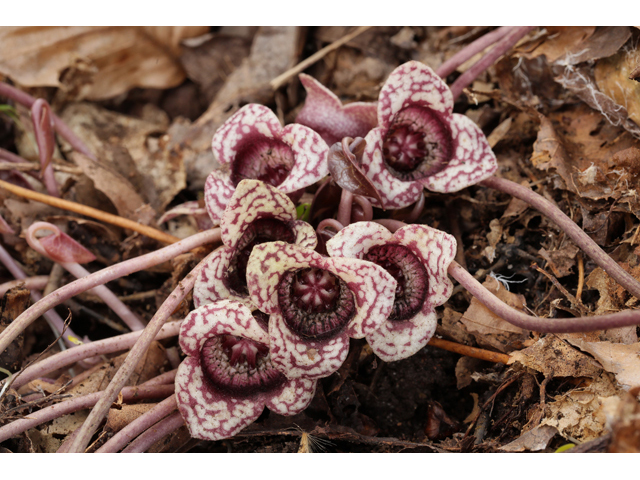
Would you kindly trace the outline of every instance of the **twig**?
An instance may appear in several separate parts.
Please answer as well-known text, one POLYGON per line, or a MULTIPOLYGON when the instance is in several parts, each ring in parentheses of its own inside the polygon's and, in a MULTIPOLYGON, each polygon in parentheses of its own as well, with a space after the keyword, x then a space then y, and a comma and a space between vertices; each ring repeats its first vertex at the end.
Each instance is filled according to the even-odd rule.
POLYGON ((433 337, 427 345, 460 354, 466 356, 492 362, 497 363, 508 364, 509 356, 505 354, 490 351, 464 345, 433 337))
POLYGON ((7 282, 0 285, 0 296, 2 296, 9 290, 18 286, 22 286, 30 290, 41 290, 47 286, 49 276, 43 275, 41 276, 36 276, 28 277, 7 282))
POLYGON ((582 254, 578 253, 578 284, 576 293, 576 297, 578 301, 582 304, 582 294, 584 283, 584 262, 582 254))
POLYGON ((298 74, 327 55, 327 54, 352 40, 372 27, 370 26, 361 26, 352 32, 335 41, 304 60, 292 68, 283 73, 271 81, 270 84, 273 90, 277 90, 292 77, 298 74))
POLYGON ((59 198, 50 196, 20 187, 4 181, 0 180, 0 187, 18 196, 49 205, 58 208, 94 218, 98 220, 137 232, 164 243, 171 244, 180 240, 179 238, 156 229, 122 217, 104 212, 100 210, 80 204, 59 198))
MULTIPOLYGON (((26 172, 37 172, 39 168, 38 164, 34 162, 25 162, 21 161, 20 163, 0 163, 0 171, 13 170, 21 171, 26 172)), ((54 170, 55 171, 77 175, 84 173, 80 168, 71 166, 61 165, 51 163, 54 170)))

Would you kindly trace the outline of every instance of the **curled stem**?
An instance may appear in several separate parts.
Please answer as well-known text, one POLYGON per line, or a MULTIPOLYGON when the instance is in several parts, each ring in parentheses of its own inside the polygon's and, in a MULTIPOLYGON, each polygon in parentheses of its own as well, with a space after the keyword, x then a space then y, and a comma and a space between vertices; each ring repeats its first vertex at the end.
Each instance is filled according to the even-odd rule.
POLYGON ((157 335, 166 320, 180 304, 187 294, 193 287, 196 278, 200 271, 209 260, 210 254, 196 266, 178 285, 158 310, 134 345, 123 363, 103 393, 100 399, 93 408, 70 447, 68 452, 79 453, 84 451, 94 433, 107 413, 112 403, 113 403, 154 339, 157 335))
POLYGON ((134 420, 121 430, 96 451, 96 453, 116 453, 140 434, 169 415, 177 409, 177 403, 175 394, 171 396, 159 403, 150 410, 134 420))
POLYGON ((141 270, 160 264, 201 245, 220 241, 220 229, 218 228, 201 232, 176 243, 153 252, 116 264, 77 280, 60 288, 36 303, 16 318, 0 335, 0 352, 4 351, 23 330, 45 312, 76 295, 94 287, 141 270))
POLYGON ((463 48, 445 62, 436 70, 436 74, 442 78, 444 78, 455 71, 459 66, 471 58, 475 55, 502 38, 516 27, 507 26, 503 26, 489 32, 463 48))
POLYGON ((467 271, 454 261, 448 268, 448 273, 462 285, 492 312, 504 320, 523 329, 540 332, 553 333, 561 333, 584 332, 602 330, 640 324, 640 310, 628 310, 610 314, 595 316, 557 319, 533 317, 516 310, 502 301, 488 290, 467 271))
POLYGON ((535 27, 525 26, 523 27, 515 27, 504 36, 503 38, 496 42, 495 46, 483 57, 459 77, 454 82, 451 86, 451 90, 454 102, 466 87, 472 83, 478 76, 481 73, 493 64, 501 56, 511 49, 515 44, 535 27))
POLYGON ((559 226, 590 258, 636 298, 640 299, 640 283, 608 255, 574 222, 555 205, 540 195, 525 187, 509 180, 493 176, 481 182, 480 184, 509 194, 526 202, 547 216, 559 226))
POLYGON ((344 226, 348 226, 351 222, 351 218, 352 208, 354 197, 353 193, 345 189, 342 189, 341 198, 338 210, 337 221, 344 226))

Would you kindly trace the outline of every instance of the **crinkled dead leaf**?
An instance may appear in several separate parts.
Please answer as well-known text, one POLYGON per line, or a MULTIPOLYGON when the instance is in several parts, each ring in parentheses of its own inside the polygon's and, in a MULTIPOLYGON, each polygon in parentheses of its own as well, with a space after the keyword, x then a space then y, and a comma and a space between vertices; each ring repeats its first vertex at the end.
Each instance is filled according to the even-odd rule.
POLYGON ((614 421, 611 427, 611 441, 608 448, 608 452, 623 453, 636 453, 640 452, 640 404, 637 398, 639 391, 637 388, 624 394, 618 407, 614 421))
MULTIPOLYGON (((11 322, 27 309, 31 299, 29 290, 25 288, 15 287, 0 298, 0 333, 4 331, 11 322)), ((24 337, 21 333, 4 351, 0 352, 0 368, 13 372, 17 371, 21 368, 24 353, 23 352, 24 337)))
POLYGON ((592 342, 579 337, 579 335, 563 336, 568 342, 593 356, 602 366, 606 371, 614 374, 617 381, 621 387, 627 390, 633 387, 640 386, 640 343, 627 344, 615 343, 607 341, 600 341, 592 342))
POLYGON ((551 440, 559 431, 554 427, 549 425, 545 425, 543 426, 537 426, 523 434, 515 440, 499 448, 499 450, 507 452, 540 451, 545 449, 551 440))
POLYGON ((157 405, 154 403, 146 403, 144 404, 122 405, 117 408, 111 408, 108 414, 106 423, 104 430, 115 434, 140 416, 157 405))
POLYGON ((545 259, 556 277, 563 277, 573 273, 572 269, 575 265, 575 259, 580 250, 574 243, 566 243, 563 247, 558 250, 548 251, 542 247, 538 252, 541 257, 545 259))
POLYGON ((552 63, 567 54, 567 52, 578 51, 583 43, 595 33, 597 27, 589 26, 549 26, 545 27, 546 35, 537 36, 530 40, 521 44, 516 50, 520 56, 527 58, 534 58, 543 55, 547 58, 548 62, 552 63))
POLYGON ((489 262, 493 262, 495 258, 496 247, 500 240, 502 236, 503 229, 499 219, 492 219, 489 225, 490 231, 487 235, 487 240, 489 245, 483 250, 483 255, 486 256, 489 262))
POLYGON ((615 388, 607 375, 603 374, 597 377, 585 387, 574 389, 564 394, 555 396, 553 400, 546 405, 545 416, 540 425, 548 425, 556 428, 561 435, 585 442, 597 438, 606 432, 606 427, 608 420, 614 417, 620 399, 615 388))
POLYGON ((622 49, 616 54, 608 58, 598 61, 594 72, 597 85, 599 90, 614 100, 616 103, 625 107, 629 116, 636 124, 640 125, 640 84, 630 78, 632 72, 640 60, 640 49, 635 48, 633 49, 622 49))
POLYGON ((4 27, 0 28, 0 72, 21 85, 30 87, 48 86, 74 90, 76 100, 84 99, 101 100, 113 97, 136 87, 165 89, 178 85, 184 80, 184 71, 177 60, 181 40, 206 33, 209 27, 4 27))
POLYGON ((547 335, 537 341, 534 345, 510 354, 509 365, 518 362, 524 366, 543 373, 547 377, 584 377, 593 378, 599 375, 603 369, 592 358, 567 344, 555 335, 547 335))
POLYGON ((33 446, 36 452, 47 453, 55 453, 59 448, 67 437, 83 424, 91 410, 85 409, 57 418, 41 427, 31 429, 27 432, 33 443, 33 446))
MULTIPOLYGON (((479 345, 489 346, 502 352, 506 352, 522 348, 529 336, 529 332, 509 323, 495 315, 474 297, 460 321, 464 324, 469 333, 473 335, 479 345)), ((483 284, 486 288, 507 304, 522 311, 526 303, 523 296, 509 292, 499 281, 492 277, 487 277, 483 284)))

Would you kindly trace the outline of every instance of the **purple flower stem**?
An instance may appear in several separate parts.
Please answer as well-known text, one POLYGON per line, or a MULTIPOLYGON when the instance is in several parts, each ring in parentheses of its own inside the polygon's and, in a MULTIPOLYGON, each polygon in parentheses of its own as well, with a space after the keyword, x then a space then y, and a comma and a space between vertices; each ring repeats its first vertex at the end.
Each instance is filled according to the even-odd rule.
MULTIPOLYGON (((27 160, 5 149, 0 148, 0 159, 4 160, 11 163, 26 163, 27 160)), ((42 183, 43 182, 42 178, 38 175, 37 170, 32 170, 34 171, 25 172, 33 178, 37 180, 42 183)))
POLYGON ((336 220, 344 226, 348 226, 351 222, 352 204, 353 206, 354 197, 353 193, 346 189, 342 189, 341 197, 336 220))
MULTIPOLYGON (((143 331, 138 331, 81 345, 69 350, 55 354, 28 367, 18 376, 15 379, 12 385, 15 390, 19 388, 33 380, 44 376, 52 372, 85 359, 101 355, 110 354, 126 350, 132 347, 141 335, 143 331)), ((156 341, 178 335, 181 321, 175 321, 166 323, 155 338, 156 341)))
POLYGON ((46 286, 48 282, 49 277, 45 275, 39 276, 26 277, 22 279, 15 280, 0 284, 0 296, 3 296, 7 291, 20 285, 30 290, 43 290, 46 286))
POLYGON ((160 264, 201 245, 220 241, 220 229, 216 228, 199 233, 173 244, 153 252, 110 266, 64 286, 37 302, 15 319, 0 335, 0 352, 4 351, 13 340, 29 325, 45 312, 74 296, 96 286, 147 268, 160 264))
POLYGON ((177 405, 176 396, 172 395, 158 404, 150 410, 134 420, 121 430, 96 451, 96 453, 116 453, 143 432, 151 427, 172 413, 177 410, 177 405))
MULTIPOLYGON (((71 130, 58 116, 52 113, 52 116, 55 128, 58 134, 64 138, 74 149, 91 159, 97 162, 97 158, 84 143, 71 130)), ((0 82, 0 95, 8 98, 29 108, 31 108, 36 99, 30 95, 14 87, 9 85, 4 82, 0 82)))
MULTIPOLYGON (((90 408, 101 398, 102 392, 96 392, 90 394, 79 396, 66 401, 49 406, 35 412, 29 413, 28 417, 23 418, 10 423, 0 428, 0 443, 38 425, 70 413, 80 410, 90 408)), ((175 386, 171 385, 164 385, 128 387, 122 388, 123 401, 151 399, 154 398, 164 398, 173 394, 175 386)))
POLYGON ((92 436, 108 412, 110 406, 116 399, 119 393, 167 319, 179 305, 193 287, 197 276, 210 257, 210 254, 196 266, 178 285, 158 310, 134 345, 120 368, 116 373, 82 426, 78 435, 68 450, 77 453, 83 452, 87 446, 92 436))
POLYGON ((408 226, 405 222, 393 219, 377 219, 373 222, 380 224, 386 228, 392 233, 403 227, 408 226))
POLYGON ((424 208, 425 202, 425 197, 423 193, 415 203, 412 210, 407 218, 407 223, 415 223, 419 218, 422 214, 424 208))
POLYGON ((501 56, 511 49, 515 44, 535 27, 515 27, 496 43, 494 47, 483 57, 459 77, 454 82, 451 86, 451 90, 453 97, 454 102, 466 87, 472 83, 478 76, 481 73, 493 64, 501 56))
POLYGON ((39 98, 31 105, 31 113, 33 126, 41 164, 41 174, 49 195, 56 197, 60 197, 58 186, 55 179, 52 162, 53 155, 55 148, 55 136, 51 108, 46 100, 39 98))
POLYGON ((353 201, 355 203, 360 207, 360 210, 352 208, 351 217, 352 222, 367 221, 371 221, 373 217, 373 208, 370 201, 367 198, 360 195, 355 195, 353 201))
POLYGON ((518 27, 504 26, 491 31, 464 47, 449 59, 442 64, 436 71, 436 74, 443 79, 453 72, 462 64, 489 46, 501 39, 511 31, 518 27))
MULTIPOLYGON (((1 244, 0 247, 0 261, 17 280, 26 280, 27 276, 18 264, 4 248, 1 244)), ((38 316, 42 315, 45 319, 56 336, 60 334, 64 329, 64 321, 51 306, 50 309, 40 312, 38 316)), ((63 336, 64 345, 70 348, 77 346, 77 341, 78 337, 71 328, 67 328, 63 336)), ((37 303, 43 298, 40 292, 36 290, 31 290, 30 294, 33 301, 37 303)), ((22 314, 5 329, 5 332, 11 328, 18 320, 22 314)), ((16 338, 14 337, 7 345, 11 343, 16 338)), ((0 352, 6 348, 5 346, 0 349, 0 352)), ((17 337, 22 330, 20 330, 16 336, 17 337)))
POLYGON ((640 299, 640 283, 609 256, 574 222, 555 205, 540 195, 525 187, 509 180, 494 176, 480 182, 480 185, 495 189, 509 194, 526 202, 550 218, 588 255, 605 271, 636 298, 640 299))
POLYGON ((640 310, 628 310, 610 314, 595 316, 557 319, 533 317, 523 313, 511 307, 496 297, 468 272, 454 260, 449 267, 448 273, 490 310, 499 317, 512 324, 524 329, 538 332, 555 333, 563 333, 584 332, 602 330, 640 324, 640 310))
POLYGON ((185 423, 179 411, 176 411, 143 433, 126 448, 122 453, 142 453, 146 451, 155 443, 184 425, 185 423))
MULTIPOLYGON (((122 320, 132 331, 136 331, 144 329, 145 325, 129 308, 128 306, 118 299, 116 295, 103 285, 99 285, 89 291, 95 294, 105 302, 122 320)), ((62 262, 59 264, 78 279, 87 277, 90 273, 78 263, 66 262, 62 262)))

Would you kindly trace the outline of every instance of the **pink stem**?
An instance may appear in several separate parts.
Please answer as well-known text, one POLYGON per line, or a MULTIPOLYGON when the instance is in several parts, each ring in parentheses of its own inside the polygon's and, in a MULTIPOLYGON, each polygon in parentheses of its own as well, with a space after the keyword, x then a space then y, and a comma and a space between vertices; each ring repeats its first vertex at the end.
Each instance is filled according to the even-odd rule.
POLYGON ((466 87, 472 83, 478 76, 481 73, 489 67, 501 56, 511 49, 515 44, 535 27, 515 27, 510 32, 497 42, 492 49, 469 69, 462 74, 451 86, 451 90, 453 97, 454 102, 466 87))
POLYGON ((351 215, 353 200, 354 196, 353 193, 345 189, 342 188, 341 199, 338 210, 337 219, 338 222, 345 226, 349 225, 351 222, 351 215))
POLYGON ((436 74, 442 78, 444 78, 455 71, 459 66, 471 58, 475 55, 502 38, 516 27, 503 26, 489 32, 463 48, 445 62, 436 70, 436 74))
POLYGON ((175 412, 159 422, 154 426, 146 431, 130 444, 127 448, 123 450, 123 453, 142 453, 146 451, 155 443, 184 425, 184 420, 179 412, 175 412))
MULTIPOLYGON (((136 331, 144 329, 145 325, 117 296, 104 285, 99 285, 90 290, 105 302, 123 321, 132 331, 136 331)), ((84 278, 91 274, 83 267, 77 263, 65 262, 59 264, 77 278, 84 278)))
MULTIPOLYGON (((0 244, 0 261, 17 280, 26 280, 27 276, 16 262, 4 248, 0 244)), ((41 311, 34 317, 32 321, 42 315, 57 336, 64 330, 64 321, 51 306, 45 310, 41 311)), ((70 348, 77 346, 77 340, 81 339, 75 334, 71 328, 67 328, 63 337, 64 344, 70 348)), ((37 303, 43 298, 40 292, 36 290, 31 290, 30 294, 33 301, 37 303)), ((19 335, 22 330, 20 330, 6 345, 0 349, 2 351, 19 335)), ((14 319, 0 336, 0 337, 16 323, 18 319, 14 319)), ((23 312, 18 318, 24 314, 23 312)))
POLYGON ((355 203, 363 210, 361 214, 356 210, 352 208, 351 217, 350 222, 366 221, 371 221, 373 217, 373 208, 370 201, 366 198, 359 195, 355 195, 353 201, 355 203))
POLYGON ((61 287, 33 305, 14 320, 0 335, 0 352, 4 351, 21 332, 36 319, 45 312, 73 296, 110 281, 170 260, 180 254, 202 245, 220 241, 220 228, 210 230, 199 233, 173 244, 151 253, 140 256, 117 264, 93 273, 88 276, 61 287))
POLYGON ((177 410, 177 405, 176 396, 172 395, 155 406, 150 410, 134 420, 121 430, 96 451, 96 453, 116 453, 135 438, 143 432, 148 429, 173 412, 177 410))
POLYGON ((49 277, 45 275, 41 276, 37 276, 27 277, 23 279, 15 280, 0 284, 0 296, 3 296, 7 291, 20 285, 30 290, 43 290, 46 286, 48 282, 49 277))
POLYGON ((84 451, 93 434, 96 430, 109 410, 110 406, 116 399, 118 394, 133 372, 137 365, 166 320, 180 304, 187 294, 193 287, 196 278, 203 266, 208 262, 211 255, 209 255, 196 266, 179 284, 158 310, 130 351, 124 362, 111 381, 84 423, 77 437, 68 451, 78 453, 84 451))
POLYGON ((640 283, 609 256, 574 222, 555 205, 540 195, 529 189, 512 181, 493 176, 479 183, 480 184, 509 194, 526 202, 547 216, 553 221, 588 255, 604 270, 621 285, 637 298, 640 299, 640 283))
MULTIPOLYGON (((0 428, 0 443, 38 425, 70 413, 80 410, 90 408, 101 398, 102 392, 96 392, 90 394, 79 396, 63 402, 49 406, 35 412, 29 413, 28 417, 17 420, 0 428)), ((151 399, 152 398, 163 398, 173 394, 175 387, 172 383, 171 385, 126 387, 121 389, 124 401, 151 399)))
MULTIPOLYGON (((52 114, 54 125, 56 130, 74 149, 95 161, 97 161, 96 157, 84 143, 71 130, 57 115, 52 114)), ((29 108, 31 108, 36 99, 24 92, 3 82, 0 82, 0 95, 11 99, 29 108)))
POLYGON ((50 196, 60 197, 58 186, 55 179, 52 162, 53 155, 55 148, 55 136, 51 108, 46 100, 39 98, 32 104, 31 108, 32 122, 40 159, 42 178, 50 196))
POLYGON ((448 273, 462 285, 474 296, 496 315, 510 323, 524 329, 538 332, 557 333, 587 332, 640 324, 640 310, 630 310, 604 315, 586 317, 566 318, 540 318, 527 315, 509 306, 494 295, 454 260, 448 268, 448 273))
POLYGON ((397 220, 393 219, 378 219, 373 221, 383 226, 389 230, 392 233, 401 228, 408 225, 407 224, 407 223, 397 220))
MULTIPOLYGON (((140 336, 142 335, 142 331, 138 331, 109 338, 81 345, 69 350, 55 354, 28 367, 18 376, 17 376, 12 384, 13 388, 17 389, 35 379, 46 375, 49 373, 82 360, 100 355, 104 355, 126 350, 132 347, 140 336)), ((155 338, 156 341, 178 335, 181 321, 166 323, 155 338)))

